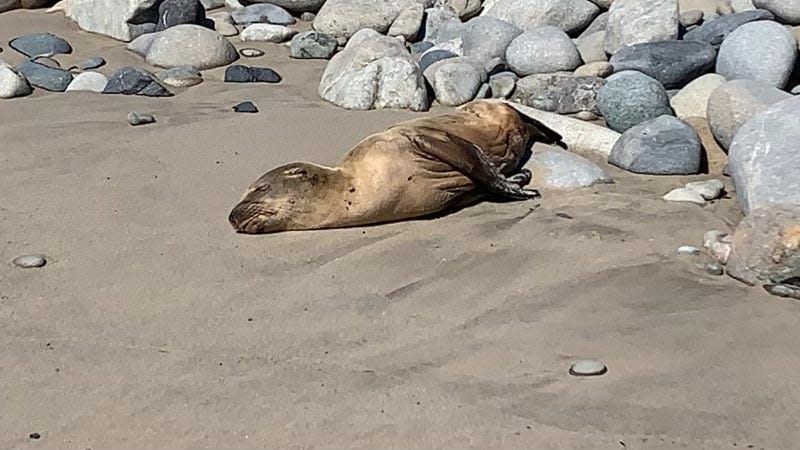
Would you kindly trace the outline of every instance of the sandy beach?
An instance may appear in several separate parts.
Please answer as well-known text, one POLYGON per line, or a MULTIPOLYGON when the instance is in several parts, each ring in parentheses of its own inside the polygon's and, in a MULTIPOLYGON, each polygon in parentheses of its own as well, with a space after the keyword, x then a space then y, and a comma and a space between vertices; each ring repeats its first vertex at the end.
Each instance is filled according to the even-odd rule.
MULTIPOLYGON (((204 71, 205 83, 167 98, 37 91, 29 97, 0 102, 0 448, 524 448, 549 449, 796 448, 800 433, 799 303, 694 268, 691 257, 676 254, 679 245, 702 246, 703 233, 714 228, 730 232, 742 217, 730 196, 707 205, 668 203, 660 198, 671 189, 709 176, 636 176, 595 158, 617 183, 565 194, 545 191, 537 201, 479 204, 442 217, 361 228, 254 236, 234 234, 226 218, 251 181, 275 166, 297 160, 333 165, 359 140, 401 120, 446 110, 438 106, 425 113, 386 110, 347 111, 321 101, 316 90, 325 61, 292 61, 283 45, 233 41, 237 47, 262 47, 268 55, 247 63, 273 68, 284 77, 280 85, 223 84, 223 69, 204 71), (609 367, 602 377, 578 378, 567 373, 572 361, 594 357, 609 367), (10 263, 16 256, 42 252, 49 260, 42 269, 19 269, 10 263), (131 111, 153 113, 158 123, 132 128, 125 119, 131 111), (259 114, 234 114, 230 107, 248 99, 259 105, 259 114)), ((57 58, 65 67, 100 54, 110 63, 98 70, 108 76, 123 65, 148 66, 120 42, 82 31, 64 16, 38 11, 0 13, 0 58, 12 64, 22 60, 6 43, 17 35, 46 30, 68 39, 75 52, 57 58)))

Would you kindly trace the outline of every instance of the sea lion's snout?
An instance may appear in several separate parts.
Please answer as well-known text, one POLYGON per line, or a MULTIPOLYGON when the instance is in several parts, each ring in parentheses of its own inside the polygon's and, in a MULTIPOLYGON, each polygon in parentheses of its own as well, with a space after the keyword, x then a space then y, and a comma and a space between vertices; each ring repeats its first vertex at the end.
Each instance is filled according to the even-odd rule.
POLYGON ((267 207, 266 205, 260 202, 254 202, 245 200, 236 205, 229 214, 228 220, 232 227, 238 232, 251 234, 262 233, 270 231, 272 218, 276 215, 276 211, 267 207))

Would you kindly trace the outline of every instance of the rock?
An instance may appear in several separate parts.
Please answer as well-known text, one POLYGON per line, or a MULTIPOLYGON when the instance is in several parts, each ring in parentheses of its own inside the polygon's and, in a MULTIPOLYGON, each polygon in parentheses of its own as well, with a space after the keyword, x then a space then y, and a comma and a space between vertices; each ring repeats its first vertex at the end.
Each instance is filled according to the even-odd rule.
POLYGON ((704 42, 713 45, 716 49, 720 46, 726 37, 736 29, 745 24, 759 20, 770 20, 775 17, 767 11, 759 10, 745 12, 722 16, 711 21, 707 21, 701 26, 686 33, 683 39, 687 41, 693 41, 704 42))
POLYGON ((688 27, 700 24, 702 21, 705 13, 701 10, 691 10, 689 11, 681 12, 679 16, 679 22, 683 27, 688 27))
POLYGON ((574 376, 597 376, 605 374, 607 372, 607 368, 602 362, 594 360, 581 360, 574 363, 570 368, 569 373, 574 376))
POLYGON ((658 175, 683 175, 699 173, 701 162, 701 144, 696 132, 684 122, 674 117, 665 115, 637 125, 627 130, 617 142, 609 155, 608 162, 616 166, 634 173, 658 175))
POLYGON ((232 44, 224 37, 216 31, 196 25, 177 25, 159 33, 154 39, 147 52, 146 61, 154 66, 166 68, 189 65, 201 70, 228 65, 238 59, 238 53, 232 44))
POLYGON ((128 42, 145 33, 154 31, 157 19, 155 7, 159 4, 158 0, 69 0, 68 6, 65 10, 67 17, 77 22, 80 28, 89 32, 103 34, 122 41, 128 42))
POLYGON ((455 58, 459 56, 455 53, 449 51, 443 50, 433 50, 424 53, 421 57, 419 61, 420 70, 424 73, 427 68, 433 64, 444 59, 455 58))
POLYGON ((10 47, 29 57, 41 55, 68 54, 72 53, 72 48, 67 41, 57 36, 50 33, 34 33, 16 37, 9 42, 10 47))
POLYGON ((590 0, 594 3, 603 9, 609 9, 614 0, 590 0))
POLYGON ((494 76, 490 77, 489 82, 490 89, 493 98, 509 98, 515 90, 516 84, 516 75, 510 72, 507 73, 513 75, 513 77, 501 73, 494 76))
POLYGON ((244 48, 239 50, 240 55, 247 58, 252 58, 264 56, 265 52, 262 50, 254 48, 244 48))
POLYGON ((246 27, 240 35, 240 40, 244 42, 255 41, 261 41, 277 43, 283 42, 294 36, 297 32, 285 26, 259 23, 255 23, 246 27))
POLYGON ((130 125, 135 126, 153 123, 157 122, 155 118, 152 114, 131 112, 127 115, 127 119, 130 125))
POLYGON ((671 191, 662 197, 665 201, 678 202, 688 202, 703 205, 705 204, 705 200, 700 194, 696 192, 683 187, 684 188, 678 188, 671 191))
POLYGON ((595 121, 599 119, 598 115, 592 112, 588 111, 580 111, 577 113, 575 113, 573 117, 580 120, 584 121, 591 122, 595 121))
POLYGON ((321 8, 314 21, 313 26, 314 30, 326 33, 344 42, 361 29, 371 29, 381 33, 386 33, 402 13, 410 8, 416 10, 422 2, 418 0, 327 0, 321 8))
POLYGON ((475 99, 482 99, 491 98, 491 88, 488 83, 483 83, 480 87, 478 91, 475 96, 475 99))
POLYGON ((312 14, 320 9, 325 2, 325 0, 271 0, 268 2, 261 0, 253 1, 251 0, 250 3, 262 2, 263 3, 271 3, 287 10, 293 13, 307 13, 312 14))
POLYGON ((397 36, 401 37, 407 41, 413 41, 418 34, 423 21, 424 11, 422 4, 416 3, 401 11, 390 27, 387 32, 387 36, 397 36))
POLYGON ((204 25, 206 21, 205 9, 199 0, 163 0, 158 7, 158 21, 156 25, 155 31, 162 31, 174 26, 183 24, 204 25))
POLYGON ((419 41, 421 42, 414 43, 409 46, 409 50, 413 56, 418 57, 435 45, 431 42, 427 41, 419 41))
POLYGON ((72 74, 68 71, 56 68, 52 68, 32 61, 24 61, 16 66, 16 70, 24 76, 31 85, 51 91, 62 92, 68 87, 73 78, 72 74))
POLYGON ((456 39, 445 41, 435 45, 425 52, 426 53, 431 51, 442 50, 454 53, 460 56, 464 55, 463 43, 461 38, 456 38, 456 39))
POLYGON ((690 182, 685 185, 685 188, 695 192, 702 196, 706 200, 713 200, 717 199, 722 195, 724 188, 724 183, 718 179, 712 179, 703 181, 690 182))
POLYGON ((793 97, 779 102, 756 114, 740 128, 730 146, 729 165, 734 183, 737 201, 745 214, 752 210, 777 203, 792 204, 800 204, 800 160, 797 148, 800 137, 800 97, 793 97))
POLYGON ((156 74, 156 75, 161 82, 166 85, 176 87, 190 87, 202 83, 203 81, 202 75, 197 68, 190 66, 178 66, 173 68, 162 71, 156 74))
POLYGON ((67 92, 74 91, 87 91, 91 92, 102 93, 108 82, 107 76, 97 72, 83 72, 75 77, 66 89, 67 92))
POLYGON ((548 73, 573 70, 583 63, 576 47, 569 37, 557 27, 545 26, 521 34, 510 43, 505 54, 508 65, 514 72, 521 76, 537 73, 548 73))
POLYGON ((107 62, 101 57, 93 57, 83 61, 75 67, 81 70, 89 70, 98 68, 104 66, 107 62))
POLYGON ((513 101, 545 111, 561 114, 570 114, 582 111, 588 111, 598 114, 597 95, 604 83, 603 79, 596 77, 580 77, 567 74, 536 74, 520 79, 516 84, 516 89, 514 94, 513 101))
POLYGON ((244 113, 258 113, 258 108, 254 103, 250 101, 246 101, 240 103, 236 105, 232 108, 235 112, 244 113))
POLYGON ((700 253, 700 249, 697 248, 693 246, 687 245, 683 245, 678 248, 677 251, 678 254, 685 254, 692 255, 700 253))
POLYGON ((573 40, 576 46, 582 59, 585 63, 600 62, 604 62, 608 61, 608 57, 605 51, 604 45, 605 31, 601 31, 573 40))
POLYGON ((474 18, 465 23, 459 36, 462 41, 463 55, 474 58, 485 63, 495 58, 505 58, 506 50, 511 42, 523 32, 516 26, 502 20, 488 16, 474 18))
POLYGON ((435 44, 441 41, 439 38, 440 30, 445 23, 455 23, 460 24, 461 22, 460 18, 454 10, 447 8, 430 8, 425 11, 425 17, 423 25, 423 30, 424 40, 435 44))
POLYGON ((716 52, 710 44, 698 42, 676 41, 664 41, 631 45, 622 49, 612 56, 610 62, 616 72, 627 70, 635 70, 643 73, 662 83, 666 89, 681 88, 713 67, 716 57, 716 52))
POLYGON ((753 79, 762 81, 778 88, 785 87, 793 70, 797 55, 797 42, 790 31, 777 23, 769 21, 758 21, 742 25, 730 34, 721 45, 717 59, 716 72, 729 80, 740 79, 753 79))
POLYGON ((271 69, 267 68, 238 65, 232 65, 226 68, 224 79, 225 82, 256 82, 277 83, 283 79, 278 73, 271 69))
POLYGON ((501 58, 492 58, 484 64, 484 69, 488 75, 495 75, 495 74, 508 71, 509 69, 505 61, 501 58))
POLYGON ((769 11, 782 21, 791 25, 800 25, 800 1, 796 0, 752 0, 753 5, 758 8, 769 11))
POLYGON ((623 132, 634 126, 663 115, 672 115, 668 96, 662 85, 657 81, 639 72, 631 71, 623 71, 609 77, 598 93, 597 100, 599 110, 606 120, 608 127, 618 132, 623 132))
MULTIPOLYGON (((800 206, 773 204, 753 211, 740 222, 733 236, 730 256, 727 263, 727 273, 732 277, 750 285, 785 285, 785 289, 777 292, 799 293, 800 277, 800 206)), ((800 295, 792 298, 800 299, 800 295)))
POLYGON ((22 8, 19 0, 0 0, 0 13, 22 8))
POLYGON ((322 76, 319 89, 320 96, 327 101, 347 109, 406 108, 418 111, 424 110, 428 108, 427 91, 421 71, 401 42, 397 39, 384 36, 370 29, 364 29, 354 34, 343 50, 334 56, 328 64, 322 76))
POLYGON ((126 48, 131 51, 145 58, 152 44, 159 35, 159 33, 147 33, 136 38, 129 43, 126 48))
MULTIPOLYGON (((754 10, 756 9, 753 4, 752 0, 730 0, 731 13, 736 13, 754 10)), ((722 3, 725 3, 726 0, 718 0, 722 3)), ((718 11, 720 10, 721 4, 718 7, 718 11)))
POLYGON ((209 19, 213 21, 215 30, 224 36, 229 37, 239 35, 239 30, 236 28, 235 23, 230 13, 226 12, 218 12, 208 16, 209 19))
POLYGON ((47 263, 46 259, 44 255, 24 255, 18 257, 13 260, 13 264, 21 268, 38 268, 42 267, 47 263))
POLYGON ((574 72, 574 76, 579 77, 594 77, 605 78, 611 75, 614 69, 612 65, 607 62, 601 61, 594 62, 578 67, 574 72))
POLYGON ((712 132, 723 148, 728 149, 739 128, 749 119, 769 106, 791 97, 791 95, 765 83, 753 80, 733 80, 725 83, 716 88, 711 94, 708 100, 707 113, 712 132))
POLYGON ((574 33, 586 27, 599 13, 599 7, 587 0, 498 0, 491 8, 486 8, 483 14, 503 20, 525 30, 529 30, 544 26, 555 26, 568 33, 574 33))
POLYGON ((727 154, 718 143, 714 137, 707 119, 700 117, 688 117, 683 120, 695 130, 700 138, 704 153, 701 159, 701 171, 714 175, 723 175, 724 169, 727 163, 727 154))
POLYGON ((243 8, 236 9, 231 12, 231 16, 236 24, 245 25, 249 25, 255 23, 265 23, 279 25, 291 25, 297 22, 284 8, 267 3, 250 4, 243 8))
POLYGON ((131 67, 123 67, 118 70, 110 78, 103 92, 105 94, 113 94, 136 95, 155 97, 166 97, 174 95, 169 90, 160 83, 154 75, 139 69, 131 67))
POLYGON ((564 191, 590 187, 599 184, 613 183, 612 178, 601 168, 589 160, 576 154, 559 149, 554 148, 543 151, 535 152, 526 166, 532 173, 533 177, 531 185, 544 189, 564 191))
POLYGON ((337 43, 336 39, 327 34, 315 31, 308 31, 295 35, 291 42, 290 52, 291 58, 306 59, 330 59, 336 51, 337 47, 337 43))
POLYGON ((0 98, 7 99, 29 95, 32 91, 31 87, 24 75, 23 75, 13 68, 0 64, 0 98))
POLYGON ((716 74, 706 74, 696 79, 687 85, 674 96, 670 100, 670 104, 674 111, 676 116, 682 119, 690 117, 707 117, 707 110, 708 100, 714 90, 726 81, 724 77, 716 74))
POLYGON ((440 104, 447 106, 460 106, 474 99, 482 84, 482 75, 474 65, 458 60, 452 61, 442 61, 439 66, 432 70, 430 76, 426 73, 426 78, 428 78, 433 88, 436 99, 440 104))
POLYGON ((609 16, 605 39, 605 51, 611 54, 615 54, 624 47, 636 44, 672 40, 677 39, 679 29, 678 0, 616 0, 609 10, 609 16))
POLYGON ((703 244, 705 248, 709 249, 716 243, 722 242, 722 240, 728 236, 728 233, 724 232, 720 230, 710 230, 704 234, 704 244, 703 244))
POLYGON ((37 63, 48 67, 57 69, 61 69, 61 66, 59 62, 51 58, 42 56, 38 56, 29 59, 28 61, 37 63))

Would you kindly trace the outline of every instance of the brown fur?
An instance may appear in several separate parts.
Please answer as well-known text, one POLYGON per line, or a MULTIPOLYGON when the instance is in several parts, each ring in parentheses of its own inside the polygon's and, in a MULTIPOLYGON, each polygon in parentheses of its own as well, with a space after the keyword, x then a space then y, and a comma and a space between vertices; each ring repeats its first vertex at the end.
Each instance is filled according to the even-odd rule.
MULTIPOLYGON (((232 226, 240 232, 255 233, 357 226, 420 217, 445 210, 485 196, 493 191, 506 193, 505 175, 517 174, 522 159, 533 138, 553 142, 561 141, 558 134, 538 123, 532 123, 507 104, 493 101, 474 101, 453 112, 404 122, 366 138, 350 151, 338 167, 329 168, 307 163, 293 163, 273 169, 253 183, 229 217, 232 226)), ((513 193, 511 198, 525 198, 520 192, 513 193)))

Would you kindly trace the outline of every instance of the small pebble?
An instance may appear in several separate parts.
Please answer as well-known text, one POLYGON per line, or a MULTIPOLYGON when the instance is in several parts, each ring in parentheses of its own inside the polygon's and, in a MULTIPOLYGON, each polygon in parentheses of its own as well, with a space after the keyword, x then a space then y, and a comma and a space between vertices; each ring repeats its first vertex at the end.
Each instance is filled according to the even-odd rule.
POLYGON ((698 193, 706 200, 713 200, 719 198, 722 194, 724 187, 723 181, 716 179, 711 179, 711 180, 692 182, 686 183, 685 188, 698 193))
POLYGON ((598 119, 598 116, 590 111, 579 111, 579 112, 575 114, 575 118, 576 118, 583 121, 593 121, 598 119))
POLYGON ((253 48, 244 48, 239 51, 239 52, 242 56, 250 58, 263 56, 265 53, 264 51, 259 49, 253 48))
POLYGON ((574 363, 569 369, 569 373, 574 376, 596 376, 605 374, 607 371, 607 367, 602 362, 595 360, 581 360, 574 363))
POLYGON ((245 101, 234 106, 233 109, 235 112, 246 113, 255 113, 259 111, 256 105, 250 101, 245 101))
POLYGON ((705 204, 705 200, 702 195, 692 190, 685 188, 678 188, 671 191, 662 197, 665 201, 684 202, 690 202, 698 204, 703 205, 705 204))
POLYGON ((40 433, 38 433, 34 432, 34 433, 29 434, 29 438, 35 440, 37 440, 41 438, 41 437, 40 433))
POLYGON ((13 263, 17 266, 23 268, 37 268, 41 267, 45 265, 47 261, 43 255, 23 255, 13 260, 13 263))
POLYGON ((696 254, 700 252, 700 250, 693 246, 685 245, 678 248, 677 251, 680 254, 696 254))
POLYGON ((304 12, 300 17, 301 20, 307 22, 313 22, 316 16, 314 13, 310 12, 304 12))
POLYGON ((143 124, 155 123, 156 121, 155 117, 151 114, 130 112, 127 117, 129 122, 132 126, 145 125, 143 124))

